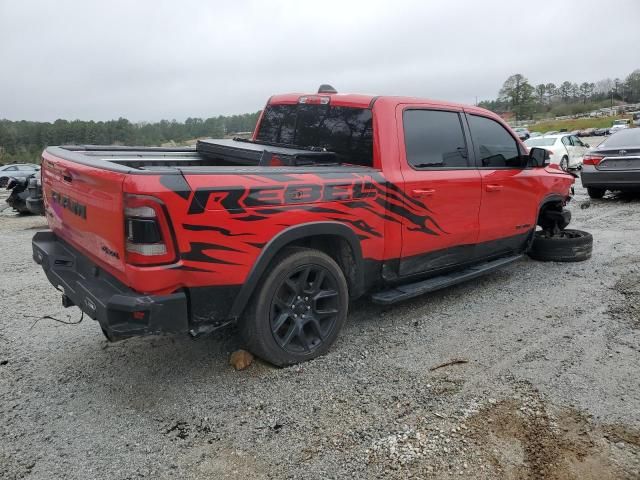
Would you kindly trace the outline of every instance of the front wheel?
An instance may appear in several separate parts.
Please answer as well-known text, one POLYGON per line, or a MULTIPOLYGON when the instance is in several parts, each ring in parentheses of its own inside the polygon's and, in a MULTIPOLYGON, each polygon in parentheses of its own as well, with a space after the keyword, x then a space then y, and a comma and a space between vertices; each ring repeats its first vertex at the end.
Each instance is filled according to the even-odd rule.
POLYGON ((254 354, 275 365, 282 366, 298 363, 318 357, 328 351, 346 320, 348 309, 348 286, 341 268, 331 257, 320 251, 306 248, 287 248, 274 259, 268 272, 259 285, 248 310, 239 323, 240 334, 248 349, 254 354))
POLYGON ((541 261, 572 262, 577 262, 586 260, 590 258, 592 254, 593 238, 590 233, 578 230, 566 229, 557 234, 551 235, 545 231, 535 231, 534 238, 531 248, 528 253, 531 258, 541 261))

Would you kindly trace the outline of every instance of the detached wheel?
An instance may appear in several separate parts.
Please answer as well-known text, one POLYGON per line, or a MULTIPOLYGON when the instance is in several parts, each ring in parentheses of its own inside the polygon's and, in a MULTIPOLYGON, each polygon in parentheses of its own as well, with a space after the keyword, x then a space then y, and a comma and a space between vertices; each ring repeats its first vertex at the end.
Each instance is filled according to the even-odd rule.
POLYGON ((528 253, 531 258, 541 261, 572 262, 577 262, 586 260, 590 258, 592 254, 593 237, 590 233, 578 230, 567 229, 562 231, 559 235, 549 236, 543 231, 536 231, 531 249, 528 253))
POLYGON ((326 353, 333 343, 346 320, 348 309, 348 286, 342 270, 332 258, 320 251, 306 248, 288 248, 275 258, 271 268, 261 282, 249 308, 239 324, 240 333, 245 344, 252 353, 277 366, 283 366, 307 361, 326 353))
POLYGON ((595 199, 602 199, 606 191, 607 190, 599 188, 591 187, 587 187, 587 192, 590 198, 595 199))

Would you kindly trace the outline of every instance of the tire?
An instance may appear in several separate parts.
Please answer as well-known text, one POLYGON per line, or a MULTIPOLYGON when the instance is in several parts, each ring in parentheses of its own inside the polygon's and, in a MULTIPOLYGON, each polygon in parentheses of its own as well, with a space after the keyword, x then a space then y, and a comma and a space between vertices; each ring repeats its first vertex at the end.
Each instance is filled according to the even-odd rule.
POLYGON ((599 188, 593 187, 587 187, 587 192, 590 198, 595 199, 602 199, 606 191, 606 189, 599 188))
POLYGON ((248 309, 239 322, 240 335, 247 348, 255 355, 277 366, 284 366, 302 362, 321 356, 330 349, 347 318, 349 297, 347 281, 341 268, 331 257, 320 251, 312 249, 295 247, 286 249, 274 259, 253 296, 248 309))
POLYGON ((559 164, 560 167, 563 171, 567 172, 569 168, 568 158, 567 156, 563 156, 559 164))
POLYGON ((586 260, 590 258, 592 254, 593 237, 590 233, 578 230, 567 229, 562 231, 560 235, 554 236, 547 236, 544 231, 535 231, 534 238, 531 248, 528 253, 531 258, 541 261, 570 262, 577 262, 586 260))

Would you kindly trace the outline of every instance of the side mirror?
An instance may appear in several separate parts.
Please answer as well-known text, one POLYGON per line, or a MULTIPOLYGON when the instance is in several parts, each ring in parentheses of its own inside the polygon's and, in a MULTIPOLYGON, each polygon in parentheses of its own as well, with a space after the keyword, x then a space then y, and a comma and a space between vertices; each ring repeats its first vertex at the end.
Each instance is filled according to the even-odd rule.
POLYGON ((549 152, 545 149, 536 147, 532 147, 529 153, 528 166, 533 167, 540 168, 549 165, 550 161, 550 156, 549 152))
POLYGON ((583 145, 588 148, 592 147, 589 145, 591 144, 586 143, 583 145))

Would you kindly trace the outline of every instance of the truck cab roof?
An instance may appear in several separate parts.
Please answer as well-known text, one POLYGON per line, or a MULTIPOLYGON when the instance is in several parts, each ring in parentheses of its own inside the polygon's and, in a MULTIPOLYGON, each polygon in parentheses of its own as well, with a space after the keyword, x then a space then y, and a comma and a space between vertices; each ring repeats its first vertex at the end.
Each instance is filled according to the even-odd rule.
POLYGON ((319 101, 322 97, 329 98, 328 103, 335 106, 339 106, 357 108, 372 108, 374 104, 398 105, 405 104, 427 104, 443 108, 471 111, 476 111, 495 116, 492 112, 481 108, 452 102, 448 102, 424 98, 404 96, 362 94, 340 93, 287 93, 274 95, 268 100, 267 105, 295 104, 299 103, 319 101))

